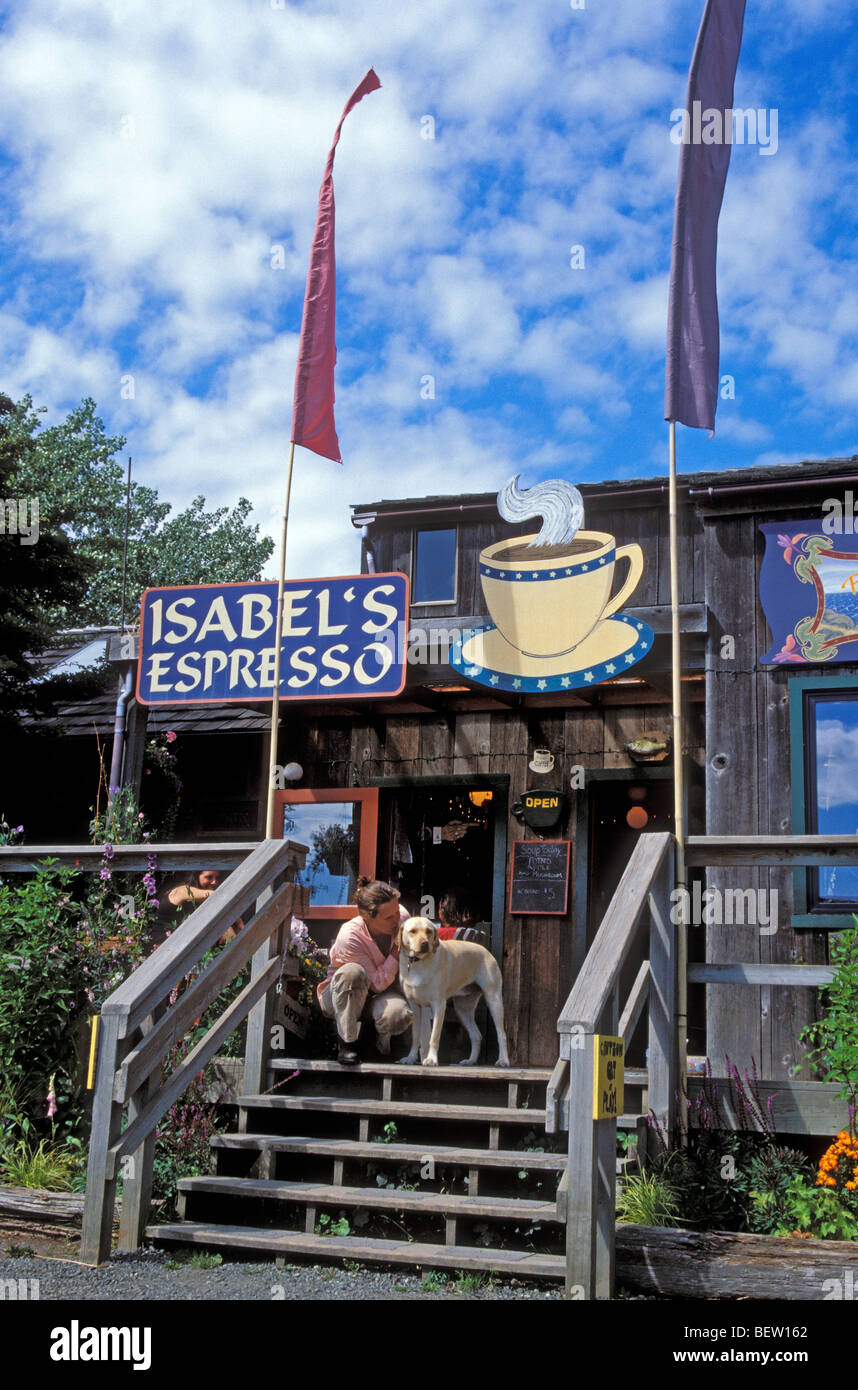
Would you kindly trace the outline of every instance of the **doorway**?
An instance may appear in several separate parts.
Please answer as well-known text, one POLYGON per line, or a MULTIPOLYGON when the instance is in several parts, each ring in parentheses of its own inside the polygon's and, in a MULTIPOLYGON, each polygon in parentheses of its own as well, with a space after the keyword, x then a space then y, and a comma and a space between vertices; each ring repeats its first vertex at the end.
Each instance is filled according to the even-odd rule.
MULTIPOLYGON (((672 767, 640 766, 633 769, 597 770, 587 773, 587 811, 578 820, 576 863, 586 866, 586 893, 579 886, 575 902, 575 950, 574 973, 577 977, 640 833, 674 831, 672 767)), ((688 990, 688 1052, 695 1055, 705 1053, 705 986, 691 985, 688 990)), ((698 766, 686 758, 684 766, 686 801, 688 833, 701 833, 699 806, 702 802, 702 774, 698 766)), ((646 949, 642 941, 640 951, 633 950, 623 970, 620 985, 621 1000, 626 999, 646 949)), ((639 1025, 626 1060, 632 1065, 642 1065, 645 1043, 643 1025, 639 1025)), ((688 931, 689 961, 703 959, 703 933, 688 931)), ((688 876, 689 887, 704 871, 692 870, 688 876)))
POLYGON ((456 888, 470 901, 476 920, 490 938, 492 952, 498 960, 502 959, 505 883, 508 777, 472 774, 452 777, 380 778, 374 783, 379 789, 379 831, 376 873, 401 891, 403 905, 411 912, 438 920, 438 903, 445 892, 456 888))

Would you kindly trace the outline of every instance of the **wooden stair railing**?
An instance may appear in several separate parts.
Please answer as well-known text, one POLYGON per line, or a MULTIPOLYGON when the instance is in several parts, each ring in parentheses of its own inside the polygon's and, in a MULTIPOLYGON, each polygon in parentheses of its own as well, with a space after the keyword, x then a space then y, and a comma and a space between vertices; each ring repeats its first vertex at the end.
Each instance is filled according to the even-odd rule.
MULTIPOLYGON (((613 1295, 615 1235, 614 1209, 616 1121, 592 1119, 593 1037, 601 1032, 631 1037, 645 1003, 649 1002, 649 1107, 669 1136, 674 1126, 673 1100, 680 1078, 675 1021, 676 957, 671 911, 673 876, 672 835, 643 833, 638 841, 558 1021, 561 1053, 548 1084, 546 1099, 546 1131, 552 1134, 569 1125, 569 1170, 564 1189, 568 1208, 566 1294, 587 1299, 609 1299, 613 1295), (618 980, 646 906, 650 914, 650 951, 639 971, 620 1017, 618 980)), ((721 836, 687 836, 684 851, 687 868, 850 866, 858 865, 858 835, 801 835, 721 836)), ((729 962, 688 965, 687 980, 709 985, 734 984, 816 987, 826 984, 834 973, 830 966, 774 963, 729 962)), ((778 1095, 786 1094, 794 1132, 829 1133, 837 1087, 814 1082, 777 1082, 778 1095)), ((768 1093, 774 1085, 764 1080, 758 1084, 768 1093)))
POLYGON ((150 1202, 155 1126, 225 1040, 249 1014, 245 1074, 253 1089, 261 1089, 267 1061, 272 987, 277 981, 285 932, 292 915, 295 884, 286 880, 305 865, 307 848, 291 841, 264 840, 185 922, 106 999, 102 1008, 81 1249, 84 1263, 98 1264, 110 1254, 117 1178, 124 1178, 119 1248, 129 1250, 139 1248, 150 1202), (164 1059, 252 957, 251 978, 184 1060, 162 1081, 164 1059), (240 916, 246 925, 214 959, 179 999, 168 1007, 170 994, 240 916), (127 1124, 121 1127, 126 1106, 127 1124))
POLYGON ((615 1251, 616 1119, 593 1120, 594 1039, 599 1033, 630 1038, 645 1004, 649 1002, 649 1106, 667 1132, 671 1130, 678 1064, 675 1021, 676 963, 673 927, 670 918, 670 896, 674 881, 673 837, 665 832, 641 834, 558 1021, 560 1056, 549 1083, 546 1102, 546 1129, 550 1132, 569 1126, 568 1179, 566 1186, 566 1296, 588 1299, 610 1299, 613 1295, 615 1251), (619 991, 621 969, 639 938, 643 918, 649 913, 649 950, 621 1013, 619 991))

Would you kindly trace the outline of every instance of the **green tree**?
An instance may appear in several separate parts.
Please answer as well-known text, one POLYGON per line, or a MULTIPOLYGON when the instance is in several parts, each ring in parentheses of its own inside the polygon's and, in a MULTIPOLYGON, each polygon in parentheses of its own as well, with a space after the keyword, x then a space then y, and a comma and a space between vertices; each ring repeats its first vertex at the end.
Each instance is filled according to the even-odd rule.
POLYGON ((49 681, 35 679, 39 674, 38 656, 51 642, 56 610, 74 608, 84 602, 93 565, 70 545, 61 525, 66 516, 60 506, 49 518, 40 504, 39 493, 23 484, 31 475, 34 446, 32 435, 20 427, 20 411, 7 396, 0 395, 0 507, 3 516, 0 531, 0 733, 17 724, 20 713, 51 713, 58 701, 84 698, 98 686, 89 675, 49 681))
MULTIPOLYGON (((117 624, 120 619, 126 500, 126 467, 114 457, 127 443, 122 436, 108 436, 92 399, 86 398, 62 423, 43 429, 29 395, 13 407, 12 430, 22 450, 14 483, 21 495, 39 495, 44 514, 61 521, 77 557, 93 562, 89 583, 81 599, 56 603, 50 614, 57 628, 117 624)), ((125 616, 133 621, 144 588, 165 585, 258 580, 274 544, 248 523, 252 503, 242 497, 234 508, 205 509, 205 497, 197 496, 183 512, 171 517, 172 506, 160 498, 156 490, 132 481, 129 510, 129 544, 125 616)))

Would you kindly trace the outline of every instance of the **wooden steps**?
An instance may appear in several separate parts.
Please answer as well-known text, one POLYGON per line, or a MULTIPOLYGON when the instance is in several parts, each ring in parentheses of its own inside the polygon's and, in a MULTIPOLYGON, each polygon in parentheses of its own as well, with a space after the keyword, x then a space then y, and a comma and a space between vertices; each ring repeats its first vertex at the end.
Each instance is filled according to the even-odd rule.
MULTIPOLYGON (((388 1120, 399 1118, 446 1120, 462 1120, 464 1108, 461 1104, 437 1104, 422 1102, 384 1100, 380 1101, 345 1098, 258 1096, 239 1098, 238 1105, 249 1111, 269 1109, 276 1111, 313 1111, 350 1116, 382 1116, 388 1120)), ((546 1111, 482 1105, 468 1108, 466 1119, 493 1124, 511 1124, 544 1127, 546 1111)))
POLYGON ((397 1189, 394 1193, 370 1188, 243 1178, 213 1176, 182 1179, 178 1183, 180 1194, 205 1193, 240 1197, 244 1199, 303 1203, 316 1206, 391 1208, 392 1204, 400 1211, 427 1212, 434 1214, 466 1215, 481 1219, 498 1219, 560 1222, 555 1201, 445 1194, 397 1189))
POLYGON ((212 1136, 213 1174, 179 1182, 179 1222, 149 1227, 146 1235, 160 1244, 184 1244, 318 1261, 344 1259, 403 1266, 515 1273, 521 1278, 563 1278, 566 1204, 557 1205, 558 1184, 567 1167, 566 1140, 545 1134, 545 1096, 551 1072, 547 1069, 445 1066, 429 1069, 379 1061, 346 1068, 334 1062, 279 1057, 270 1069, 271 1086, 265 1094, 239 1095, 237 1130, 212 1136))
MULTIPOLYGON (((429 1152, 425 1146, 397 1143, 363 1142, 346 1139, 323 1140, 311 1137, 230 1133, 214 1135, 210 1142, 213 1149, 239 1149, 285 1153, 312 1154, 340 1159, 350 1158, 380 1161, 395 1161, 420 1164, 429 1152)), ((445 1145, 432 1145, 431 1155, 437 1166, 449 1164, 467 1167, 486 1167, 543 1170, 560 1173, 566 1166, 566 1155, 525 1150, 468 1149, 445 1145)))
POLYGON ((459 1064, 425 1068, 421 1066, 405 1066, 400 1062, 360 1062, 354 1066, 344 1066, 335 1061, 316 1059, 277 1059, 272 1060, 270 1066, 272 1073, 298 1071, 314 1073, 326 1073, 341 1076, 369 1075, 374 1076, 394 1076, 404 1080, 420 1077, 451 1080, 461 1082, 470 1078, 478 1081, 523 1082, 547 1084, 551 1076, 551 1069, 533 1068, 507 1068, 481 1065, 467 1066, 459 1064))
POLYGON ((421 1268, 440 1268, 498 1273, 525 1279, 564 1279, 566 1261, 561 1257, 520 1250, 481 1249, 477 1247, 435 1244, 361 1237, 323 1236, 242 1227, 206 1225, 188 1222, 147 1228, 147 1235, 160 1243, 214 1247, 245 1252, 252 1251, 293 1259, 326 1260, 352 1260, 421 1268))

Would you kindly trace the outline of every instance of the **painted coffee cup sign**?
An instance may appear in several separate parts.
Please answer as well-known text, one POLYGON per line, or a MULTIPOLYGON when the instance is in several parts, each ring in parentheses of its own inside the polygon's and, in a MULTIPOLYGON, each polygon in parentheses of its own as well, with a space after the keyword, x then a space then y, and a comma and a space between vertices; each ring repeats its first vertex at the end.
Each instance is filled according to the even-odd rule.
MULTIPOLYGON (((273 692, 277 598, 277 583, 190 586, 147 590, 142 599, 137 699, 147 705, 166 705, 235 701, 270 700, 273 692)), ((409 599, 407 576, 395 573, 289 581, 285 586, 280 699, 335 699, 398 694, 404 688, 407 644, 404 639, 409 599)))
POLYGON ((517 477, 510 480, 498 496, 498 511, 506 521, 517 522, 538 515, 544 520, 539 532, 497 542, 485 548, 479 556, 479 574, 491 623, 472 631, 451 650, 451 663, 476 683, 509 691, 553 691, 596 684, 626 670, 640 660, 652 646, 653 634, 648 625, 620 611, 639 583, 644 565, 642 548, 634 542, 618 546, 613 534, 582 529, 583 503, 579 490, 564 480, 552 480, 520 491, 517 477), (625 561, 629 567, 618 592, 612 595, 617 567, 625 561))
POLYGON ((806 664, 858 662, 858 536, 826 533, 827 522, 818 520, 768 523, 759 526, 767 541, 760 576, 760 599, 773 636, 772 647, 760 660, 765 664, 806 664))

